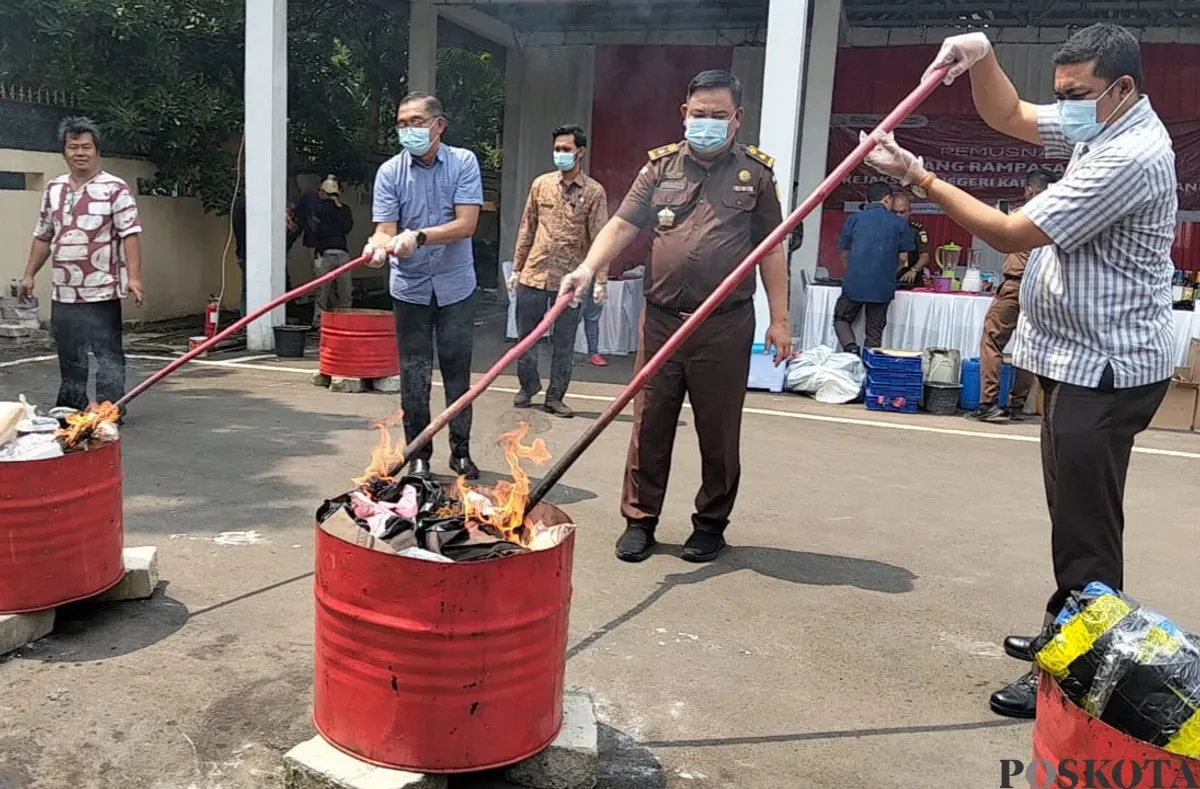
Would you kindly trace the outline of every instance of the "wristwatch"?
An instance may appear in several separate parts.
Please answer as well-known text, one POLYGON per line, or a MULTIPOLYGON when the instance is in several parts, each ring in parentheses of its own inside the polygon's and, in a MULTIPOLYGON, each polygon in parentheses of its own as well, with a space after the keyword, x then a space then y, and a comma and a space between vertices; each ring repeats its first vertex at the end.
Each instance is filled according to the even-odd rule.
POLYGON ((417 247, 420 248, 426 245, 427 239, 426 233, 423 231, 417 231, 416 236, 417 247))

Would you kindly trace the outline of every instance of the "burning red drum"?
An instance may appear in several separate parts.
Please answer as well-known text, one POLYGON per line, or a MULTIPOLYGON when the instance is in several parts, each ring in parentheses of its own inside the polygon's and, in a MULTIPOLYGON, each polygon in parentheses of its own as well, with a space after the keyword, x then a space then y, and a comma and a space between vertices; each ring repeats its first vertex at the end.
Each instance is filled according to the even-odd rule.
MULTIPOLYGON (((1047 764, 1056 768, 1066 760, 1074 760, 1072 768, 1078 771, 1079 786, 1083 786, 1084 767, 1090 762, 1095 765, 1105 764, 1122 772, 1121 776, 1105 774, 1104 780, 1109 785, 1195 786, 1200 779, 1200 760, 1185 758, 1133 738, 1092 717, 1068 699, 1054 679, 1048 673, 1040 672, 1036 722, 1033 730, 1030 784, 1034 786, 1060 786, 1053 775, 1047 776, 1047 764), (1145 783, 1135 780, 1128 784, 1132 770, 1142 771, 1144 766, 1145 783), (1152 779, 1155 774, 1151 768, 1159 770, 1157 781, 1152 779)), ((1061 786, 1073 785, 1067 775, 1061 786)))
MULTIPOLYGON (((314 722, 325 739, 343 751, 370 763, 422 773, 450 773, 476 771, 513 764, 540 752, 556 738, 562 725, 562 701, 568 628, 574 534, 546 550, 478 562, 440 563, 380 553, 342 540, 317 527, 314 722)), ((534 508, 530 520, 552 525, 571 522, 561 510, 543 503, 534 508)))
POLYGON ((321 316, 319 359, 320 374, 336 377, 371 379, 391 377, 399 374, 399 354, 393 313, 389 311, 361 309, 325 311, 321 316))
POLYGON ((122 475, 119 442, 111 442, 87 451, 72 452, 53 459, 4 463, 0 469, 0 535, 5 549, 0 551, 0 614, 39 611, 95 596, 116 585, 124 577, 123 544, 122 475))

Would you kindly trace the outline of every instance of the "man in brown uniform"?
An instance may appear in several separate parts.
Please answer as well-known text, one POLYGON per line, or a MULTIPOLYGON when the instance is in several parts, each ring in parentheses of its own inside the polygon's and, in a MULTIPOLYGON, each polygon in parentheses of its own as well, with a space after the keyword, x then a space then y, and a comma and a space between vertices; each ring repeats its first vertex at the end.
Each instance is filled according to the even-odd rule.
MULTIPOLYGON (((691 81, 682 111, 687 140, 652 150, 615 216, 598 235, 581 267, 564 278, 560 290, 581 299, 596 272, 603 270, 646 226, 652 227, 653 243, 646 279, 646 309, 643 315, 637 362, 639 370, 719 284, 783 219, 768 154, 733 143, 743 115, 740 80, 726 71, 712 70, 700 73, 691 81)), ((726 545, 723 537, 740 482, 740 430, 755 324, 753 301, 756 279, 750 275, 706 320, 638 394, 623 491, 622 514, 628 524, 616 547, 618 559, 637 562, 649 557, 665 495, 677 422, 686 395, 691 401, 702 461, 702 486, 696 498, 692 533, 681 554, 688 561, 712 561, 726 545)), ((765 339, 779 365, 791 352, 787 305, 788 271, 782 244, 765 257, 760 268, 770 305, 770 326, 765 339)))
MULTIPOLYGON (((988 422, 1008 422, 1022 412, 1035 377, 1027 370, 1014 369, 1014 378, 1007 408, 999 403, 1000 381, 1003 362, 1003 352, 1015 329, 1020 312, 1019 297, 1022 277, 1030 255, 1030 250, 1008 254, 1003 263, 1003 279, 985 317, 980 344, 980 401, 978 407, 964 415, 969 419, 988 422)), ((1046 189, 1054 180, 1049 173, 1040 169, 1033 169, 1027 174, 1024 194, 1027 201, 1046 189)))

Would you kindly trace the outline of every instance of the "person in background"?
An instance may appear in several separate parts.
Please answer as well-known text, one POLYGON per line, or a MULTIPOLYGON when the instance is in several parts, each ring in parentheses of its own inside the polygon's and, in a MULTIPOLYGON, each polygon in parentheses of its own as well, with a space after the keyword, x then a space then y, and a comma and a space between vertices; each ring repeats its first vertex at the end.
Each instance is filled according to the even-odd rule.
MULTIPOLYGON (((974 102, 981 118, 996 131, 1045 149, 1047 157, 1070 159, 1063 177, 1016 212, 1007 215, 928 172, 920 158, 898 146, 892 135, 880 135, 866 163, 912 188, 919 198, 932 200, 952 220, 999 252, 1032 251, 1021 285, 1013 364, 1037 375, 1046 400, 1040 439, 1044 484, 1050 519, 1055 588, 1045 604, 1043 626, 1050 625, 1074 592, 1094 581, 1123 590, 1124 488, 1134 440, 1148 426, 1168 389, 1175 365, 1171 285, 1178 204, 1175 159, 1170 135, 1143 92, 1143 68, 1138 38, 1117 24, 1098 23, 1074 32, 1053 54, 1055 104, 1039 106, 1022 100, 1001 67, 986 34, 979 32, 948 37, 929 69, 948 67, 947 82, 969 72, 974 102)), ((1033 670, 990 696, 992 711, 1010 717, 1035 717, 1038 676, 1033 670)), ((1003 644, 1009 656, 1032 662, 1034 638, 1009 635, 1003 644)))
MULTIPOLYGON (((598 235, 582 265, 564 278, 560 290, 580 300, 594 279, 645 227, 654 226, 637 363, 639 369, 742 261, 783 219, 773 172, 774 159, 762 151, 734 143, 744 114, 741 81, 725 70, 707 70, 692 78, 681 110, 686 140, 652 150, 615 216, 598 235)), ((618 559, 631 563, 649 557, 665 498, 677 425, 685 395, 690 401, 700 448, 702 485, 696 497, 692 533, 683 546, 682 559, 694 562, 712 562, 726 546, 724 536, 740 485, 740 429, 755 333, 754 295, 757 277, 749 276, 710 315, 653 377, 635 400, 635 418, 627 460, 621 510, 628 526, 615 545, 618 559)), ((764 338, 777 366, 791 355, 791 334, 788 313, 788 273, 783 244, 768 251, 759 268, 769 301, 770 323, 764 338)))
MULTIPOLYGON (((241 284, 238 316, 245 316, 247 312, 247 297, 246 264, 248 247, 247 242, 247 225, 245 190, 240 190, 234 202, 231 214, 231 223, 235 249, 235 261, 241 273, 241 284)), ((294 206, 288 203, 285 213, 285 256, 304 231, 294 221, 294 206)), ((291 290, 290 272, 285 268, 285 289, 291 290)))
MULTIPOLYGON (((322 182, 318 190, 318 200, 311 207, 307 218, 314 251, 314 275, 319 277, 349 262, 348 237, 354 225, 351 209, 340 202, 340 187, 336 177, 331 175, 322 182)), ((352 305, 352 273, 347 273, 321 287, 317 295, 314 324, 319 326, 321 313, 333 309, 349 309, 352 305)))
MULTIPOLYGON (((583 173, 582 166, 587 144, 586 134, 580 126, 568 123, 552 131, 554 171, 537 176, 531 186, 516 239, 512 274, 507 284, 510 294, 515 294, 519 337, 524 338, 537 326, 556 299, 562 278, 582 262, 593 241, 608 220, 606 191, 601 184, 583 173)), ((574 305, 560 314, 553 327, 551 371, 544 407, 549 413, 568 418, 575 414, 563 401, 572 376, 574 349, 581 309, 574 305)), ((519 391, 514 398, 514 407, 528 408, 541 387, 538 365, 539 348, 535 345, 518 362, 519 391)), ((589 295, 594 302, 602 304, 605 297, 606 272, 599 272, 589 295)))
MULTIPOLYGON (((1014 377, 1007 407, 999 405, 1000 383, 1004 351, 1017 325, 1020 312, 1019 296, 1022 278, 1030 255, 1029 251, 1012 252, 1005 257, 1002 268, 1003 279, 985 316, 980 343, 980 402, 978 407, 964 415, 969 419, 988 422, 1007 422, 1015 418, 1019 419, 1034 381, 1033 373, 1020 368, 1014 368, 1014 377)), ((1027 201, 1044 191, 1055 180, 1048 172, 1034 168, 1027 174, 1024 195, 1027 201)))
POLYGON ((584 329, 587 346, 588 360, 591 365, 597 367, 605 367, 609 364, 601 354, 599 348, 600 320, 607 294, 606 283, 597 281, 593 288, 585 293, 582 305, 584 329))
POLYGON ((898 281, 921 287, 931 275, 928 233, 920 222, 911 217, 911 199, 906 192, 898 191, 892 194, 891 211, 909 223, 912 233, 913 245, 905 251, 907 255, 907 263, 902 266, 898 274, 898 281))
POLYGON ((868 185, 867 204, 862 211, 852 214, 845 220, 837 242, 844 268, 842 290, 834 309, 834 327, 838 342, 843 352, 859 354, 861 350, 855 338, 853 323, 864 309, 866 313, 865 347, 880 348, 887 321, 887 312, 895 293, 898 270, 908 263, 908 250, 916 247, 910 223, 892 212, 893 191, 887 183, 878 181, 868 185))
MULTIPOLYGON (((363 252, 377 269, 390 260, 390 281, 403 374, 401 397, 406 441, 412 441, 430 422, 430 401, 433 357, 435 345, 448 407, 469 389, 473 341, 476 280, 472 242, 483 201, 482 177, 477 158, 471 151, 442 143, 447 123, 440 100, 419 90, 404 97, 397 107, 397 130, 402 152, 383 164, 375 178, 373 215, 376 227, 363 252)), ((451 471, 474 481, 480 472, 470 455, 471 406, 450 421, 451 471)), ((431 444, 410 460, 409 473, 420 476, 430 475, 431 444)))
POLYGON ((144 301, 140 236, 142 230, 137 205, 128 183, 100 168, 101 136, 98 126, 86 117, 66 118, 59 126, 59 142, 70 173, 52 178, 45 186, 26 269, 19 283, 19 298, 33 295, 36 276, 48 259, 53 271, 51 295, 51 323, 58 354, 61 380, 55 406, 85 410, 88 406, 89 350, 97 359, 96 401, 116 403, 125 393, 125 364, 121 300, 131 294, 138 306, 144 301))

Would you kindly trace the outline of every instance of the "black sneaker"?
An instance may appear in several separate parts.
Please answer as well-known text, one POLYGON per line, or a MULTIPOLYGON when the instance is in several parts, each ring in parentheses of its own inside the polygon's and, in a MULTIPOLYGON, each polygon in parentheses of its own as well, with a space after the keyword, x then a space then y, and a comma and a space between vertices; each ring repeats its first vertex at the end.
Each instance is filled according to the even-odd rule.
POLYGON ((469 480, 478 480, 480 476, 480 471, 478 467, 468 455, 464 455, 459 457, 452 457, 449 463, 451 470, 456 474, 464 477, 469 480))
POLYGON ((697 563, 704 563, 714 561, 726 546, 722 535, 710 532, 695 530, 685 543, 680 557, 686 561, 697 563))
POLYGON ((977 408, 964 415, 967 419, 984 422, 995 423, 1001 423, 1011 421, 1011 416, 1007 410, 1000 407, 994 403, 981 403, 977 408))
POLYGON ((842 348, 842 352, 852 354, 861 358, 862 354, 862 350, 860 346, 856 344, 850 344, 842 348))
POLYGON ((1023 421, 1025 417, 1025 402, 1013 402, 1011 401, 1006 409, 1012 421, 1023 421))
POLYGON ((632 525, 628 525, 625 531, 618 540, 616 544, 616 557, 622 561, 633 563, 644 561, 650 556, 656 543, 652 530, 632 525))
POLYGON ((530 408, 532 405, 532 395, 520 391, 514 396, 513 405, 515 408, 522 409, 530 408))
POLYGON ((560 400, 551 400, 547 399, 545 403, 544 407, 547 412, 562 418, 571 418, 575 416, 574 411, 560 400))

